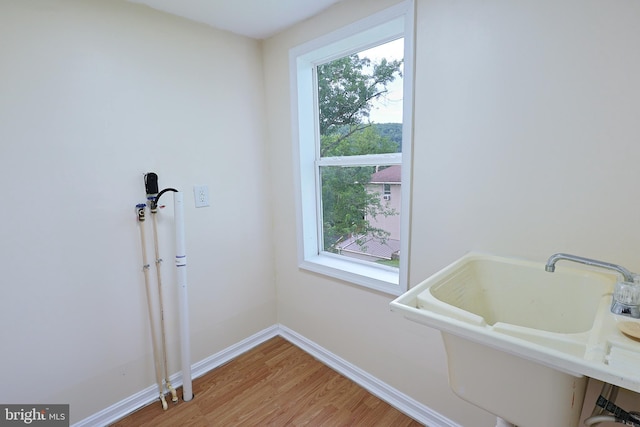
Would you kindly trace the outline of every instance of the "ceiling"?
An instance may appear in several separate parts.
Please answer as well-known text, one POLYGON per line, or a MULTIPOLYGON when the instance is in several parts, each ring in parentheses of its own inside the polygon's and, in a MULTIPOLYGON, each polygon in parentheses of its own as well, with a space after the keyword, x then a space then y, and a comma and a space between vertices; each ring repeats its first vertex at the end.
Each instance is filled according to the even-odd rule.
POLYGON ((288 27, 312 16, 342 0, 129 0, 130 2, 148 5, 152 8, 235 33, 258 39, 267 38, 288 27))

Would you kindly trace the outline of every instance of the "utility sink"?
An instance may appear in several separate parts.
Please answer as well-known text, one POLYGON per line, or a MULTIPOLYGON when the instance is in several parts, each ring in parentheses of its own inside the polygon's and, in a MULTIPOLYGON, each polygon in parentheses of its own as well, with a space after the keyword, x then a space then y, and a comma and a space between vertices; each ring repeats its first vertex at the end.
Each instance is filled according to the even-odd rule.
POLYGON ((520 427, 548 425, 577 426, 588 376, 640 393, 640 343, 622 334, 616 326, 617 322, 632 319, 611 314, 610 307, 614 285, 620 278, 617 273, 559 262, 555 273, 545 272, 544 263, 472 253, 465 256, 411 289, 391 303, 392 311, 402 313, 406 318, 441 330, 447 354, 450 385, 458 396, 520 427))

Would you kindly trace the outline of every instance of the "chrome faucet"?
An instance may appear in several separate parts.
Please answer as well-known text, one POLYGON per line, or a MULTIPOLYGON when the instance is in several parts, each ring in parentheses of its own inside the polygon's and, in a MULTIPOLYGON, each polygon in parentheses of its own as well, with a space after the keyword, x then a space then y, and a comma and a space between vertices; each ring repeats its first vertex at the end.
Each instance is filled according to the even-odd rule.
POLYGON ((555 264, 560 260, 566 260, 607 269, 617 271, 624 277, 624 281, 634 283, 634 275, 630 271, 623 267, 615 264, 610 263, 563 253, 558 253, 551 256, 548 260, 545 266, 545 270, 548 272, 555 272, 555 264))
POLYGON ((563 253, 558 253, 551 256, 544 267, 547 272, 554 272, 556 263, 560 260, 566 260, 616 271, 623 276, 625 282, 617 282, 615 288, 612 300, 611 309, 611 313, 627 316, 634 318, 640 318, 640 304, 638 304, 638 286, 634 281, 634 274, 625 268, 615 264, 563 253))

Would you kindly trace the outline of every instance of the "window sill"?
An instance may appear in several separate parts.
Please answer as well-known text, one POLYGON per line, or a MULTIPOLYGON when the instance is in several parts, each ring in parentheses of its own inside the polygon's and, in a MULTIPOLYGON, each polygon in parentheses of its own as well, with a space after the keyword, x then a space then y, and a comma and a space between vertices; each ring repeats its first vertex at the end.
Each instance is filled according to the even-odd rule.
POLYGON ((388 294, 398 296, 402 293, 399 284, 399 270, 388 267, 372 265, 369 263, 342 259, 343 257, 330 254, 321 254, 305 258, 298 266, 303 269, 352 283, 388 294))

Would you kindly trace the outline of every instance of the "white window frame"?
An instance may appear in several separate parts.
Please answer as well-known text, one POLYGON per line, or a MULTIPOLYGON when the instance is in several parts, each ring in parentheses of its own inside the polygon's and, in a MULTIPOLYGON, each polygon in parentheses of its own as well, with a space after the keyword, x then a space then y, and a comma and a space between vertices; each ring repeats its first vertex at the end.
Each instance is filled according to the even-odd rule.
POLYGON ((408 289, 410 205, 411 183, 411 157, 413 118, 414 23, 415 0, 407 0, 331 33, 291 49, 289 54, 291 85, 292 127, 296 181, 297 228, 298 242, 298 263, 300 268, 336 278, 393 295, 400 295, 408 289), (378 155, 320 158, 317 89, 315 68, 319 65, 399 38, 404 38, 403 105, 403 152, 378 155), (402 192, 400 246, 400 264, 398 269, 322 251, 321 197, 320 166, 365 165, 402 164, 402 192))

